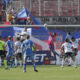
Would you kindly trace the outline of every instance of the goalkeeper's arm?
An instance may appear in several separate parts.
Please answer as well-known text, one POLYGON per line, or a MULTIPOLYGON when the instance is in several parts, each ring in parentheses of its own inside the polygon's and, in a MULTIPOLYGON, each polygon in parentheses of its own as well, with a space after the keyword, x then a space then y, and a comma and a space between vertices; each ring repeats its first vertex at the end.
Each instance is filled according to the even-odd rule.
POLYGON ((48 27, 48 25, 46 24, 43 25, 45 26, 48 33, 50 34, 48 27))

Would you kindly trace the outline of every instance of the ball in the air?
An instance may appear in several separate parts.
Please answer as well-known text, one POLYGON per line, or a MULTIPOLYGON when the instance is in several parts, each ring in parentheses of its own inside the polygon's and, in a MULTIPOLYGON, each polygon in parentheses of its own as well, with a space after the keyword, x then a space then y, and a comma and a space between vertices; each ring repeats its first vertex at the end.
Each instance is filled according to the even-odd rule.
POLYGON ((44 24, 45 27, 47 27, 47 24, 44 24))

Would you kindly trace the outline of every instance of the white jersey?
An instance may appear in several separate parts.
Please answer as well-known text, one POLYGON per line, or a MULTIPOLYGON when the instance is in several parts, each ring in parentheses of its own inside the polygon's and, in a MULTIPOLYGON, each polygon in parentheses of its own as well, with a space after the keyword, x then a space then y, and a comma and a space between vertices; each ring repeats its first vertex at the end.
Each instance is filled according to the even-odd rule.
POLYGON ((20 37, 20 33, 16 32, 15 35, 16 38, 20 37))
POLYGON ((78 44, 79 46, 78 42, 80 41, 76 40, 71 42, 73 43, 72 44, 73 48, 77 48, 78 50, 78 44))
POLYGON ((62 44, 63 49, 64 47, 64 52, 67 53, 68 52, 72 52, 72 44, 70 43, 66 42, 62 44))
POLYGON ((21 40, 25 40, 26 39, 26 35, 29 35, 29 33, 24 31, 22 31, 21 36, 21 40))
POLYGON ((16 41, 15 44, 16 47, 17 45, 17 51, 15 52, 19 53, 23 53, 22 52, 21 42, 20 41, 16 41))
POLYGON ((8 51, 8 47, 7 42, 8 41, 4 42, 5 51, 8 51))
POLYGON ((13 41, 15 42, 17 38, 20 38, 20 33, 16 32, 15 35, 14 37, 13 35, 13 41))

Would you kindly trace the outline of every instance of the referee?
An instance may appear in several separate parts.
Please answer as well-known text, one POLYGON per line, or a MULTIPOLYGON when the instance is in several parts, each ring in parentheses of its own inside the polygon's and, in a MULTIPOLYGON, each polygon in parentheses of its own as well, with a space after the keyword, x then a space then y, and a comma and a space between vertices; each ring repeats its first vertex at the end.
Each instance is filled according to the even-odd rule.
MULTIPOLYGON (((3 43, 2 39, 0 35, 0 58, 4 59, 3 58, 5 57, 4 48, 4 41, 3 43)), ((0 66, 1 64, 1 59, 0 61, 0 66)))

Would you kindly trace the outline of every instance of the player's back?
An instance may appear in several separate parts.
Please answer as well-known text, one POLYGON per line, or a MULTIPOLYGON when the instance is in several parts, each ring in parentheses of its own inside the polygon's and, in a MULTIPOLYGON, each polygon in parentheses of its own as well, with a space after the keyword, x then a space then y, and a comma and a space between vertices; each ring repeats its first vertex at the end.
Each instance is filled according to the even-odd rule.
POLYGON ((22 45, 24 49, 24 53, 28 55, 33 55, 32 49, 33 45, 33 42, 30 40, 25 40, 22 45))
POLYGON ((11 52, 13 52, 13 41, 9 40, 7 42, 8 47, 8 51, 11 52))
POLYGON ((17 53, 22 53, 21 41, 20 43, 20 41, 16 41, 15 44, 16 47, 17 45, 17 53))
POLYGON ((67 42, 65 42, 65 44, 64 42, 62 46, 64 47, 65 54, 67 52, 72 52, 72 47, 71 43, 67 42))
POLYGON ((79 42, 78 40, 74 40, 76 41, 72 41, 72 44, 73 48, 78 48, 79 42))

